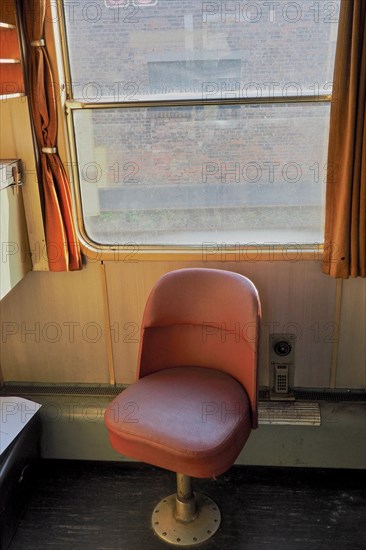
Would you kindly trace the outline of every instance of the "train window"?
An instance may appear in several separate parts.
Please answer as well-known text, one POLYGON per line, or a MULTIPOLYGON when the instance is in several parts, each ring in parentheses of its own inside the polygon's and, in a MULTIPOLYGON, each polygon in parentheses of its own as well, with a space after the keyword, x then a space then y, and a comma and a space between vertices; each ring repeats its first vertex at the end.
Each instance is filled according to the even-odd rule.
POLYGON ((85 234, 90 241, 101 244, 137 243, 143 245, 200 245, 204 242, 300 243, 307 244, 322 242, 327 151, 332 80, 340 0, 310 2, 305 0, 198 2, 194 0, 106 0, 90 2, 63 2, 63 16, 70 84, 68 107, 75 176, 78 182, 79 202, 85 234))

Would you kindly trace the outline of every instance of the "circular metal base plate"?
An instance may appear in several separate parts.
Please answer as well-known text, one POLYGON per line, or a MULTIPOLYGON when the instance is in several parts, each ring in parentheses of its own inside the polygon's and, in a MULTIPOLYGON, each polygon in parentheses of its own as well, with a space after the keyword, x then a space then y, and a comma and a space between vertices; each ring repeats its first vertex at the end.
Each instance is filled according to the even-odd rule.
POLYGON ((196 518, 188 523, 183 523, 176 520, 174 514, 176 498, 176 494, 171 495, 161 500, 157 505, 153 511, 152 518, 152 526, 156 534, 165 541, 171 544, 182 546, 192 546, 204 542, 214 535, 220 526, 221 518, 220 510, 214 501, 208 497, 199 493, 195 493, 198 514, 196 518))

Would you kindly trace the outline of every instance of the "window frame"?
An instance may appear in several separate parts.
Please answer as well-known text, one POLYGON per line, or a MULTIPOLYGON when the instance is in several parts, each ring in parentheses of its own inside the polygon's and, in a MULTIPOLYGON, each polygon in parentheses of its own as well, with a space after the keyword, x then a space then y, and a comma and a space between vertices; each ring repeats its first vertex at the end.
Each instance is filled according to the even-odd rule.
POLYGON ((83 252, 90 261, 111 260, 135 263, 141 260, 154 261, 168 260, 172 261, 221 262, 291 261, 296 262, 304 260, 321 261, 324 249, 324 242, 301 244, 292 241, 285 244, 238 242, 230 244, 223 242, 206 242, 199 244, 183 245, 149 245, 132 242, 109 244, 101 244, 94 241, 87 234, 84 221, 73 115, 74 111, 80 110, 111 109, 140 109, 145 108, 246 105, 321 103, 331 104, 332 100, 332 93, 315 94, 313 93, 297 95, 251 98, 245 97, 213 98, 165 99, 119 102, 97 101, 82 101, 73 98, 71 71, 63 0, 57 0, 57 15, 56 19, 61 46, 61 54, 57 60, 58 68, 61 63, 64 76, 65 97, 62 105, 66 121, 66 144, 69 161, 64 164, 69 173, 76 218, 76 228, 80 244, 83 252))

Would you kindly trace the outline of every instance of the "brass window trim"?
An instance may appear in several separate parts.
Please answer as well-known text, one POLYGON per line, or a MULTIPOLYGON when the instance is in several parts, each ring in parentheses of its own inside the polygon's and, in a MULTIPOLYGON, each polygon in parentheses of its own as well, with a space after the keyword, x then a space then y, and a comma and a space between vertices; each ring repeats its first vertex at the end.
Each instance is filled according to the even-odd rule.
POLYGON ((68 99, 65 103, 67 110, 71 111, 78 109, 124 109, 153 108, 170 107, 211 106, 244 105, 265 105, 282 104, 315 103, 330 103, 332 98, 331 94, 323 94, 316 96, 310 94, 299 96, 280 96, 272 98, 269 96, 258 98, 252 98, 242 97, 236 98, 198 99, 153 100, 149 100, 118 102, 110 102, 106 101, 94 102, 80 101, 76 99, 68 99))

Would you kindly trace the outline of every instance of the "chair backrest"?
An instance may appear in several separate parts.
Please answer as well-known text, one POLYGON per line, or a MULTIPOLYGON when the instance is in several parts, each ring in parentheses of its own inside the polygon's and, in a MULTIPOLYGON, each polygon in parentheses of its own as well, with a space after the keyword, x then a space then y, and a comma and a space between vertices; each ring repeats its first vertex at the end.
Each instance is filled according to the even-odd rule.
POLYGON ((245 389, 251 402, 253 427, 257 427, 257 375, 260 305, 258 293, 253 283, 245 277, 236 273, 222 270, 203 268, 188 268, 167 273, 160 279, 152 290, 146 304, 142 323, 139 355, 138 378, 154 372, 173 367, 191 366, 208 367, 225 372, 239 381, 245 389))

